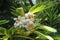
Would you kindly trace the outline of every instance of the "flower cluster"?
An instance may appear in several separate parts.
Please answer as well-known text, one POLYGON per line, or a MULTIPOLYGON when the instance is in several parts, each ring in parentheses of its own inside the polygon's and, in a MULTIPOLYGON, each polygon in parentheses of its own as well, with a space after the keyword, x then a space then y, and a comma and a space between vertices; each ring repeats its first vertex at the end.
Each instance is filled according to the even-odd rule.
POLYGON ((24 17, 18 16, 18 18, 14 18, 15 22, 14 25, 15 29, 16 27, 20 28, 24 27, 26 30, 30 30, 34 29, 34 17, 35 15, 29 12, 30 13, 26 13, 24 17))

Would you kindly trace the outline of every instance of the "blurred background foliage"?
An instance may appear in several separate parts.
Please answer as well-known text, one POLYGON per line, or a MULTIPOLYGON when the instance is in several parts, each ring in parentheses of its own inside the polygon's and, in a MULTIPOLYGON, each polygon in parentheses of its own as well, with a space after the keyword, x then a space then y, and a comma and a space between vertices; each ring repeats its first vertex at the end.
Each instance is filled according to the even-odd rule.
MULTIPOLYGON (((24 13, 27 13, 32 6, 35 5, 32 0, 0 0, 0 24, 3 24, 1 25, 0 26, 5 28, 8 29, 11 27, 12 27, 13 24, 14 26, 14 22, 13 18, 19 16, 17 15, 24 15, 24 13), (19 7, 20 9, 18 9, 19 7), (21 7, 22 8, 20 8, 20 7, 21 7), (14 14, 15 13, 17 14, 14 14), (21 14, 21 13, 22 13, 23 14, 21 14)), ((45 25, 50 26, 57 29, 58 32, 56 33, 52 33, 48 35, 50 35, 54 38, 56 39, 54 40, 60 40, 60 0, 36 0, 36 4, 40 4, 39 3, 42 5, 47 4, 49 2, 53 2, 54 5, 56 5, 50 8, 47 8, 47 9, 40 12, 37 12, 36 15, 38 16, 35 17, 37 22, 38 22, 45 25)), ((27 40, 28 40, 28 39, 27 38, 27 40)), ((39 38, 39 40, 40 40, 40 39, 39 38)))

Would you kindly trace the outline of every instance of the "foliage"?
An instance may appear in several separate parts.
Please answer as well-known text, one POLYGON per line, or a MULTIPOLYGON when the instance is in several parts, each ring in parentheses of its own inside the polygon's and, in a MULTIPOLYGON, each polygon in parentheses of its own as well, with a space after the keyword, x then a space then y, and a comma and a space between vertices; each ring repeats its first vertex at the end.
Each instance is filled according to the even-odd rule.
MULTIPOLYGON (((44 39, 42 38, 50 40, 55 40, 51 37, 47 35, 52 32, 57 32, 56 29, 54 29, 50 27, 43 25, 37 25, 34 30, 31 31, 27 30, 23 29, 25 28, 21 29, 12 27, 8 30, 4 28, 1 27, 1 28, 0 32, 4 35, 5 35, 4 37, 3 35, 3 40, 8 40, 10 37, 10 40, 12 40, 12 37, 15 37, 13 36, 17 37, 21 37, 23 40, 26 39, 32 39, 30 40, 41 39, 39 38, 44 39), (40 32, 41 31, 36 31, 39 29, 43 30, 48 32, 48 34, 46 34, 46 35, 40 32), (32 34, 33 32, 36 36, 37 37, 32 37, 32 38, 28 35, 32 34), (44 29, 45 29, 46 30, 44 30, 44 29), (50 29, 50 30, 49 31, 49 29, 50 29), (3 30, 5 31, 2 31, 3 30), (6 34, 4 34, 4 33, 5 33, 6 34), (17 34, 18 34, 18 35, 17 36, 17 34), (27 34, 27 35, 26 36, 26 34, 27 34), (21 36, 18 36, 19 35, 21 36), (25 39, 23 39, 23 38, 24 38, 25 39)), ((32 7, 29 12, 34 13, 45 10, 46 8, 50 8, 51 6, 49 3, 48 4, 39 6, 41 4, 38 4, 32 7), (37 8, 34 7, 38 6, 37 7, 37 8), (48 5, 48 6, 47 7, 47 5, 48 5), (49 7, 49 5, 50 5, 50 6, 49 7), (38 11, 38 9, 39 9, 39 10, 38 11), (34 11, 31 11, 32 10, 34 11), (36 12, 36 10, 37 10, 37 11, 36 12)), ((16 11, 12 11, 15 13, 15 16, 19 16, 20 9, 21 10, 22 10, 21 14, 22 12, 24 15, 24 11, 20 8, 17 8, 16 11)))
POLYGON ((0 20, 0 25, 10 22, 7 20, 0 20))
POLYGON ((24 11, 22 7, 20 8, 16 8, 16 10, 10 9, 13 11, 11 13, 16 16, 20 16, 19 15, 23 16, 24 15, 24 11), (21 13, 22 13, 22 14, 21 15, 21 13))
MULTIPOLYGON (((31 0, 8 0, 8 1, 6 0, 7 3, 6 3, 7 5, 6 6, 8 7, 6 9, 4 9, 4 7, 0 9, 4 11, 1 11, 1 13, 4 18, 2 18, 2 19, 5 19, 5 20, 0 20, 0 25, 8 24, 8 26, 6 26, 6 27, 9 27, 10 26, 11 28, 10 29, 2 28, 5 27, 5 26, 2 27, 0 27, 0 35, 2 35, 2 37, 0 38, 0 40, 60 40, 59 38, 60 38, 60 36, 54 32, 58 32, 59 33, 58 31, 60 31, 59 29, 60 29, 59 27, 60 25, 59 24, 60 24, 60 11, 59 10, 60 10, 60 8, 59 5, 60 3, 59 2, 60 2, 60 0, 36 0, 37 1, 37 4, 35 4, 34 7, 33 4, 31 0), (27 13, 27 12, 29 13, 29 12, 33 14, 36 14, 35 21, 34 22, 36 22, 35 26, 36 26, 35 29, 33 31, 31 31, 24 29, 24 28, 20 29, 19 28, 14 28, 13 23, 14 23, 13 19, 14 17, 21 16, 23 17, 25 15, 25 13, 27 13), (51 35, 50 37, 49 35, 51 35), (8 6, 8 5, 10 5, 8 6), (7 20, 7 19, 9 19, 7 20), (10 23, 8 24, 8 23, 10 23), (54 27, 52 28, 52 27, 54 27), (33 6, 33 7, 32 6, 33 6), (31 8, 32 7, 32 8, 31 8), (8 10, 7 10, 8 9, 8 10), (5 10, 6 10, 6 11, 5 10), (3 13, 3 14, 2 13, 3 13), (10 25, 9 24, 10 24, 10 25), (12 27, 11 26, 12 26, 12 27), (55 28, 55 29, 54 29, 55 28), (56 30, 57 29, 57 30, 56 30), (58 31, 57 31, 58 30, 58 31), (54 35, 54 36, 53 36, 54 35), (51 37, 52 36, 52 37, 51 37)), ((2 3, 3 3, 3 1, 1 1, 1 5, 3 5, 2 3)), ((1 6, 2 7, 2 6, 1 6)), ((0 18, 1 19, 1 18, 0 18)))

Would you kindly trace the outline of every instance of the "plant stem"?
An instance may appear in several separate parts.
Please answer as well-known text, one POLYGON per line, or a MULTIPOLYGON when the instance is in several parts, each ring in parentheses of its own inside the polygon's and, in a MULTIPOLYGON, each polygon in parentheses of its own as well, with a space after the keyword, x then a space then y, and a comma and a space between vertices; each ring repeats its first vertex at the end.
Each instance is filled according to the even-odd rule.
POLYGON ((15 37, 19 37, 28 39, 33 40, 35 40, 33 38, 24 36, 18 35, 20 36, 13 36, 15 37))

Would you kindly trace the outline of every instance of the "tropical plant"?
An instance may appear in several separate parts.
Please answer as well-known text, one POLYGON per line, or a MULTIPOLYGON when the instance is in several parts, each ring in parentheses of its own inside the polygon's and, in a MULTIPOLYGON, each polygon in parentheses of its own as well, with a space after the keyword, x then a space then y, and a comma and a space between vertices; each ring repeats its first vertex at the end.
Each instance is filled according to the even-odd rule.
POLYGON ((54 33, 57 32, 56 29, 50 27, 49 26, 46 26, 39 23, 38 22, 36 23, 35 19, 34 19, 34 13, 40 12, 51 7, 51 6, 53 6, 53 3, 52 2, 50 2, 46 4, 43 4, 43 5, 37 4, 31 8, 30 9, 28 13, 24 14, 23 8, 18 8, 16 10, 13 10, 12 14, 14 14, 15 16, 18 16, 18 18, 16 18, 14 20, 16 20, 16 22, 14 23, 15 26, 10 28, 10 29, 5 29, 5 28, 0 27, 0 33, 4 35, 2 38, 2 40, 8 40, 10 38, 10 40, 12 40, 13 39, 13 37, 16 37, 17 38, 18 37, 19 39, 21 39, 21 40, 29 39, 29 40, 40 40, 40 39, 43 40, 43 37, 44 39, 48 39, 48 40, 55 40, 47 34, 50 34, 52 32, 52 33, 54 32, 54 33), (24 25, 28 24, 28 26, 26 27, 24 25), (28 23, 24 24, 26 22, 26 19, 28 23), (36 36, 33 36, 33 37, 31 36, 32 34, 36 36), (25 18, 25 20, 23 20, 23 18, 25 18), (21 15, 21 18, 20 18, 20 15, 21 15), (20 23, 23 22, 23 24, 20 23), (30 25, 30 23, 33 23, 30 25), (22 13, 20 14, 20 12, 22 13), (20 20, 22 18, 22 20, 20 20), (27 20, 28 18, 29 20, 27 20), (52 5, 49 5, 52 4, 52 5), (23 14, 23 16, 22 15, 23 14), (17 23, 19 23, 17 24, 17 23), (28 26, 30 26, 28 27, 28 26), (19 21, 20 20, 20 21, 19 21), (18 25, 19 24, 19 25, 18 25), (21 25, 20 24, 21 24, 21 25), (35 26, 34 26, 35 25, 35 26), (3 30, 3 31, 2 31, 3 30), (46 34, 46 35, 45 35, 46 34))

